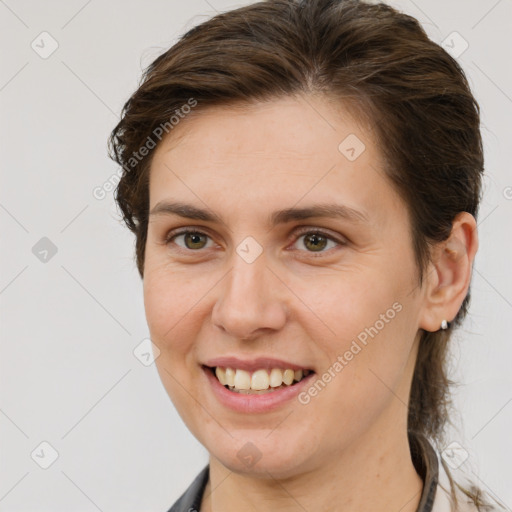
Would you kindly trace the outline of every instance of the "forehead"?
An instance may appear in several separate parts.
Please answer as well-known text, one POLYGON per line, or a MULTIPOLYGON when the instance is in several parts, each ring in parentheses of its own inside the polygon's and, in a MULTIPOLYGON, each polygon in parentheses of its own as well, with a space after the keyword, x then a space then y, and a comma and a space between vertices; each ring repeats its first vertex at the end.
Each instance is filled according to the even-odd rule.
POLYGON ((371 154, 375 161, 381 158, 375 153, 373 136, 368 129, 370 125, 361 121, 361 117, 355 115, 355 110, 347 107, 327 96, 297 95, 273 99, 265 102, 237 103, 229 105, 210 106, 202 109, 200 105, 177 124, 156 150, 158 155, 173 150, 173 158, 181 151, 188 151, 191 147, 200 152, 195 155, 199 157, 207 149, 209 157, 227 158, 232 153, 248 152, 244 155, 249 158, 257 153, 269 156, 273 153, 280 159, 288 153, 293 157, 308 156, 318 159, 324 153, 338 157, 340 153, 339 144, 349 135, 357 136, 371 154))
POLYGON ((323 97, 299 96, 248 105, 210 107, 200 110, 181 121, 157 147, 150 170, 150 208, 170 195, 186 195, 197 203, 199 198, 215 203, 227 198, 234 207, 238 198, 253 199, 254 206, 274 201, 285 206, 290 206, 298 202, 326 200, 333 202, 353 203, 363 209, 365 205, 376 205, 379 201, 391 208, 395 205, 397 197, 383 171, 383 160, 371 133, 362 122, 342 107, 323 97))

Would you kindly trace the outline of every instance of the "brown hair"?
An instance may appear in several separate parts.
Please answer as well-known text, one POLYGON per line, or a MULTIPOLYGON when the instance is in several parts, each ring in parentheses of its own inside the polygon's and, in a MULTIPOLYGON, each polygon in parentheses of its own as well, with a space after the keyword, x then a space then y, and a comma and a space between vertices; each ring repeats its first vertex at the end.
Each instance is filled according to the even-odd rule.
MULTIPOLYGON (((149 203, 149 173, 152 151, 144 158, 134 157, 149 139, 159 138, 162 126, 170 134, 170 117, 179 114, 192 98, 197 104, 194 113, 211 106, 257 102, 298 94, 322 94, 338 100, 346 107, 356 111, 373 125, 381 151, 387 164, 385 171, 407 206, 411 220, 411 236, 418 269, 418 286, 423 282, 433 245, 448 238, 456 214, 465 211, 477 218, 484 162, 478 105, 471 93, 465 74, 455 59, 429 39, 417 20, 382 3, 372 5, 356 0, 268 0, 219 14, 188 31, 178 42, 148 66, 138 89, 124 105, 121 119, 110 136, 111 157, 124 168, 116 192, 116 199, 126 224, 136 236, 136 255, 139 274, 143 277, 149 203)), ((446 367, 447 346, 452 330, 460 325, 467 312, 470 296, 468 292, 459 311, 447 330, 422 333, 409 401, 408 427, 409 433, 427 436, 441 444, 451 405, 446 367)))

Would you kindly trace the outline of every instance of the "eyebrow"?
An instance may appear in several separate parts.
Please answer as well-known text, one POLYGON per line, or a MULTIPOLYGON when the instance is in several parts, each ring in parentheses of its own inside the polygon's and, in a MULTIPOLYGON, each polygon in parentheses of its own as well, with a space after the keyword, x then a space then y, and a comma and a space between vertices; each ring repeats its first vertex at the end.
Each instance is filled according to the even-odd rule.
MULTIPOLYGON (((271 214, 268 219, 269 226, 272 227, 289 222, 294 221, 317 217, 322 218, 341 218, 357 224, 370 223, 368 215, 363 212, 344 205, 333 203, 327 203, 325 204, 315 204, 307 207, 299 208, 288 208, 276 211, 271 214)), ((150 216, 163 215, 175 215, 190 219, 214 222, 225 224, 221 217, 210 210, 179 202, 160 201, 150 212, 150 216)))

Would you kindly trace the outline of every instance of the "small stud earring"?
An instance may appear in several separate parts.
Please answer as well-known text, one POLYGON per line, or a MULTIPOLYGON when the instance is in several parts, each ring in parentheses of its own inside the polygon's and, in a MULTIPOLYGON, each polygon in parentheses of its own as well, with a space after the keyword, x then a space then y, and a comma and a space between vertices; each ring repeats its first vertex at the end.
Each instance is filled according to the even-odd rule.
POLYGON ((441 328, 442 330, 446 330, 448 328, 449 324, 446 319, 443 319, 441 323, 441 328))

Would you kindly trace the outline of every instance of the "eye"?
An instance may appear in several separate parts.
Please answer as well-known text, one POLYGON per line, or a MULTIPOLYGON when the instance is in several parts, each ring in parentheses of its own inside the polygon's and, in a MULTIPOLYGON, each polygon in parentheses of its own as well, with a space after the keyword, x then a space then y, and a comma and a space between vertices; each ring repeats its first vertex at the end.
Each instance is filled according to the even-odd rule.
POLYGON ((303 230, 298 233, 298 236, 295 241, 295 245, 300 239, 303 239, 302 246, 309 250, 307 252, 319 253, 326 252, 325 248, 329 249, 334 247, 337 245, 346 245, 346 242, 337 239, 329 233, 319 230, 312 230, 311 228, 307 228, 307 230, 303 230), (329 243, 334 244, 328 247, 329 243))
POLYGON ((168 234, 165 241, 166 245, 170 244, 172 242, 176 243, 177 246, 186 250, 190 250, 195 251, 206 248, 211 246, 207 246, 208 239, 211 238, 207 234, 200 231, 194 230, 184 230, 177 232, 175 231, 168 234), (183 240, 183 245, 174 241, 181 239, 183 240))
MULTIPOLYGON (((340 240, 329 233, 316 229, 307 228, 300 231, 295 236, 294 246, 303 238, 302 246, 308 250, 305 252, 318 253, 324 253, 333 247, 347 245, 346 241, 340 240)), ((185 251, 198 251, 206 248, 210 248, 214 245, 209 235, 199 230, 188 229, 184 229, 180 231, 173 231, 168 234, 165 239, 165 244, 168 245, 172 243, 185 251), (181 243, 176 242, 180 239, 181 243)))

